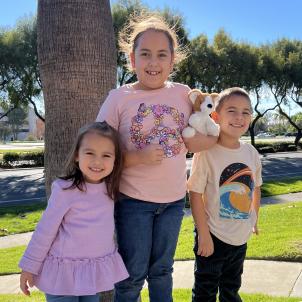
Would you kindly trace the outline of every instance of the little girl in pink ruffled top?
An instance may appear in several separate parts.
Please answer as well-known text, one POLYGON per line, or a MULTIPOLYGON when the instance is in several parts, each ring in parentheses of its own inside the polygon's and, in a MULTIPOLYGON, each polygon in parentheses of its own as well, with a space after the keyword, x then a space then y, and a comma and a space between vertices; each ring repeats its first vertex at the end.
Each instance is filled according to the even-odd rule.
POLYGON ((80 302, 99 302, 101 292, 113 289, 115 283, 127 278, 128 274, 123 262, 118 252, 114 239, 114 200, 117 196, 122 164, 122 155, 117 132, 105 122, 96 122, 81 128, 66 165, 65 175, 54 181, 50 198, 46 209, 19 264, 22 271, 20 279, 20 287, 25 295, 30 295, 29 287, 35 286, 45 293, 47 302, 80 302))

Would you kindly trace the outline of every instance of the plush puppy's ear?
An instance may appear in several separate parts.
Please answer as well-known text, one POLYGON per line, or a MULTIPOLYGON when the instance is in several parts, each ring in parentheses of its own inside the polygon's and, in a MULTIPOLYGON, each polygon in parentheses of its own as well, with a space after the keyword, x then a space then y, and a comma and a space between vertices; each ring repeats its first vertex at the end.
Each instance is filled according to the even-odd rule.
POLYGON ((194 106, 196 99, 197 99, 200 94, 201 96, 201 94, 200 90, 196 89, 194 89, 190 91, 188 95, 190 100, 194 106))

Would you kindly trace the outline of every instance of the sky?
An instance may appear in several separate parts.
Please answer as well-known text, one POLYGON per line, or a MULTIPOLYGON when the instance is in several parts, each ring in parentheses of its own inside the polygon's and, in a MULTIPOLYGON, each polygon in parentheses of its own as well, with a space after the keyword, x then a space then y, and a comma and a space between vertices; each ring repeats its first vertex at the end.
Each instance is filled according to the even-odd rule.
MULTIPOLYGON (((302 40, 302 0, 204 0, 142 0, 142 2, 152 9, 162 9, 167 7, 183 15, 185 22, 185 26, 189 34, 189 38, 193 38, 201 34, 205 34, 211 41, 219 29, 224 29, 231 37, 234 41, 250 43, 254 45, 258 45, 270 43, 282 38, 295 39, 302 40)), ((36 15, 38 0, 0 0, 1 5, 0 16, 0 27, 14 27, 17 21, 22 18, 36 15)), ((117 0, 110 0, 112 5, 117 0)), ((292 108, 295 113, 298 108, 292 108)))
MULTIPOLYGON (((257 45, 273 42, 280 38, 298 39, 302 41, 302 19, 301 15, 302 9, 302 0, 297 0, 211 0, 145 0, 141 1, 152 9, 168 7, 183 15, 190 38, 194 38, 200 34, 206 34, 211 41, 216 32, 222 28, 236 41, 241 41, 257 45)), ((36 14, 37 6, 37 0, 1 0, 0 23, 0 27, 14 27, 18 19, 36 14)), ((110 0, 111 4, 116 2, 116 0, 110 0)))

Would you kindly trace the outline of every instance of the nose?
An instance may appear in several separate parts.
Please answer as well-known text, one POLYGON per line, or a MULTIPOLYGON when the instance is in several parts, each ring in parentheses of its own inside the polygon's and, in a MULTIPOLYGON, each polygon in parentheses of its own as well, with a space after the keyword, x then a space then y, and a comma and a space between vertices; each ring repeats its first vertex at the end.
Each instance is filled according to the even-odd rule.
POLYGON ((157 60, 156 56, 151 56, 149 61, 149 65, 153 66, 157 64, 157 60))
POLYGON ((208 104, 207 107, 211 109, 213 106, 212 104, 208 104))

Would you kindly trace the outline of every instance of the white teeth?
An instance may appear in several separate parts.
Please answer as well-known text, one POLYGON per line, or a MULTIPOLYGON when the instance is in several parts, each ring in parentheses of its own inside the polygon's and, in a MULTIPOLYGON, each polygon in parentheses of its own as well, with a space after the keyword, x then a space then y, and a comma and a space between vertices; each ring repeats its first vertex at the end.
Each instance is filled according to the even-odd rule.
POLYGON ((89 168, 93 171, 96 172, 100 172, 101 170, 102 169, 94 168, 89 168))
POLYGON ((147 73, 154 76, 155 75, 159 74, 159 72, 153 71, 147 71, 147 73))

